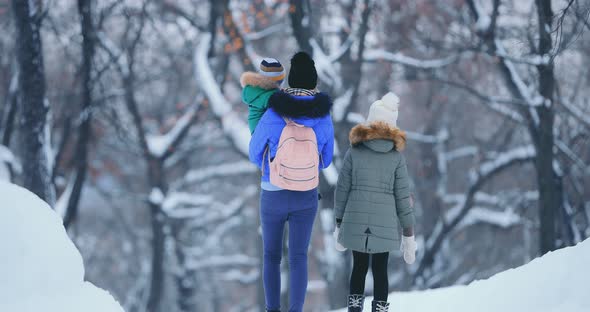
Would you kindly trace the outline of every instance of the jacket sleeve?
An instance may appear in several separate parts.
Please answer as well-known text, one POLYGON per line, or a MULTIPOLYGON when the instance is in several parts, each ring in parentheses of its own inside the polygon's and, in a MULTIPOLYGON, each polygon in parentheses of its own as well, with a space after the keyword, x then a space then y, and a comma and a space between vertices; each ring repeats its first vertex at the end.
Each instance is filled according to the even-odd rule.
POLYGON ((249 158, 251 162, 255 164, 260 168, 261 168, 263 157, 269 140, 268 133, 268 124, 263 121, 265 116, 263 116, 252 135, 249 146, 249 158))
POLYGON ((250 105, 249 104, 247 100, 247 95, 250 90, 249 90, 251 87, 247 85, 243 87, 241 95, 242 99, 242 103, 246 105, 250 105))
POLYGON ((396 212, 403 229, 413 228, 414 224, 414 213, 413 208, 410 203, 410 199, 409 180, 405 158, 401 153, 400 155, 400 161, 395 171, 394 193, 396 204, 396 212))
POLYGON ((331 118, 328 118, 326 136, 326 142, 323 147, 321 153, 320 166, 321 170, 327 168, 331 163, 333 158, 334 146, 334 130, 331 118))
POLYGON ((335 192, 335 210, 334 212, 336 220, 342 219, 345 211, 352 183, 352 174, 353 166, 352 161, 351 150, 349 149, 346 153, 344 159, 342 167, 339 174, 335 192))

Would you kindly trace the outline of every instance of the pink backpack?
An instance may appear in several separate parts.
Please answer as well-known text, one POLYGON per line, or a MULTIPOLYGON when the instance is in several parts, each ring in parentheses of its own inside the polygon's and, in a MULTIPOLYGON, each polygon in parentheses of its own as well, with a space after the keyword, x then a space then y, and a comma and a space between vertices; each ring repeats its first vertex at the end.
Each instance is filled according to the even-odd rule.
POLYGON ((317 187, 319 183, 319 156, 316 136, 313 129, 296 123, 289 119, 283 117, 287 125, 283 128, 275 157, 271 162, 269 156, 270 180, 271 184, 286 190, 301 191, 306 191, 311 190, 317 187))

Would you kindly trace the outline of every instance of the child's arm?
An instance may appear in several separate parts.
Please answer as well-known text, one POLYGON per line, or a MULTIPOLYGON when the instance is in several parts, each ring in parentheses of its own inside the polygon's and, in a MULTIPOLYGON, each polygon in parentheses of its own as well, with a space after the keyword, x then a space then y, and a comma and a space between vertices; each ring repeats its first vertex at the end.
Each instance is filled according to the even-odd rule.
POLYGON ((337 225, 339 226, 344 214, 352 182, 352 165, 351 150, 349 149, 346 153, 344 159, 343 165, 341 169, 339 174, 335 192, 335 212, 334 212, 337 225))
POLYGON ((406 162, 404 156, 400 154, 401 158, 395 172, 395 176, 394 191, 396 203, 396 212, 403 230, 403 236, 413 236, 414 218, 414 213, 410 201, 409 178, 408 176, 406 162))

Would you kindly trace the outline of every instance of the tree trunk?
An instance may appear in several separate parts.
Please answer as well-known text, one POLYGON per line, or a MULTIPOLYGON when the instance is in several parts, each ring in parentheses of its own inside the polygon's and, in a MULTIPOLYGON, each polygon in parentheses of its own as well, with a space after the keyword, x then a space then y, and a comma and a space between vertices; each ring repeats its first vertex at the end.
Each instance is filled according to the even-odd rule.
POLYGON ((307 16, 307 24, 304 23, 305 12, 303 6, 308 4, 307 0, 290 0, 289 2, 290 6, 289 10, 289 14, 291 21, 294 36, 298 44, 300 50, 304 51, 313 56, 313 50, 309 41, 312 37, 311 31, 309 25, 311 17, 307 16))
POLYGON ((41 22, 39 17, 41 13, 35 1, 12 0, 12 5, 16 27, 16 39, 19 80, 19 101, 21 105, 21 117, 19 121, 20 135, 20 157, 23 169, 23 186, 31 191, 53 206, 55 200, 49 172, 47 156, 44 149, 45 144, 51 144, 46 139, 44 133, 47 116, 49 108, 45 101, 45 81, 40 28, 41 22))
MULTIPOLYGON (((164 194, 167 192, 167 186, 164 174, 164 168, 163 159, 156 158, 150 153, 147 141, 147 136, 144 130, 142 119, 135 96, 135 76, 133 64, 133 49, 128 52, 129 65, 127 74, 123 76, 123 87, 125 91, 125 104, 132 118, 135 129, 136 129, 140 147, 143 153, 143 157, 146 167, 146 174, 150 191, 157 188, 164 194)), ((149 205, 151 219, 152 243, 151 276, 146 308, 148 312, 156 312, 160 311, 160 304, 162 300, 164 277, 164 252, 165 236, 163 228, 166 222, 165 217, 162 212, 159 204, 150 202, 149 205)))
POLYGON ((164 272, 163 268, 164 264, 164 247, 165 237, 163 229, 164 223, 164 217, 161 212, 159 205, 150 204, 150 208, 152 229, 152 250, 151 273, 150 291, 148 299, 147 310, 149 312, 156 312, 160 311, 160 304, 162 296, 164 279, 164 272))
POLYGON ((190 240, 184 233, 186 224, 185 220, 170 220, 170 224, 175 245, 174 250, 176 258, 176 264, 177 268, 173 270, 177 294, 177 304, 179 312, 190 312, 195 311, 198 309, 195 298, 196 289, 195 272, 186 267, 186 255, 184 249, 183 249, 190 240))
MULTIPOLYGON (((544 104, 536 108, 539 119, 539 123, 533 136, 537 155, 535 161, 537 173, 537 181, 539 192, 540 241, 540 250, 542 254, 555 249, 557 236, 556 222, 557 214, 561 207, 563 201, 562 186, 562 179, 554 169, 554 141, 553 132, 555 115, 554 108, 555 77, 553 60, 548 64, 537 65, 539 76, 539 91, 545 100, 544 104)), ((552 49, 551 27, 553 16, 550 0, 536 0, 537 13, 539 21, 539 39, 538 54, 543 55, 548 55, 552 49)))
MULTIPOLYGON (((161 205, 154 203, 150 203, 150 209, 152 229, 152 253, 150 295, 149 293, 147 308, 148 312, 154 312, 163 311, 160 306, 162 299, 164 279, 164 268, 165 238, 164 227, 166 220, 164 215, 161 210, 161 205)), ((155 158, 146 151, 144 151, 148 168, 148 175, 152 189, 157 188, 165 194, 167 190, 164 174, 164 166, 163 161, 155 158)))
POLYGON ((224 1, 210 0, 210 14, 209 23, 208 27, 211 34, 211 45, 208 53, 208 57, 210 58, 215 56, 215 43, 217 36, 217 27, 219 18, 223 13, 223 9, 224 1))
POLYGON ((83 40, 82 47, 82 68, 81 72, 82 76, 82 99, 80 117, 81 120, 79 128, 75 155, 76 159, 76 173, 74 176, 75 180, 68 203, 64 220, 64 226, 67 228, 77 217, 79 203, 87 172, 88 154, 88 144, 91 136, 92 104, 92 65, 95 49, 95 42, 94 29, 92 19, 92 9, 90 0, 78 0, 78 9, 81 20, 81 28, 83 40))

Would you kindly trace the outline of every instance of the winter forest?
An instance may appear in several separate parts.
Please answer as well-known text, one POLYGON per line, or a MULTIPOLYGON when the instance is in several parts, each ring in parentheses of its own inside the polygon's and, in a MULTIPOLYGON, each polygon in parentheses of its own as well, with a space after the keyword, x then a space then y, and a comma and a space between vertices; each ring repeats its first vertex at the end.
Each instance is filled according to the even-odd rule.
MULTIPOLYGON (((248 160, 249 132, 246 106, 241 101, 240 74, 256 70, 263 57, 277 58, 288 71, 289 58, 298 51, 307 51, 314 59, 319 78, 318 88, 333 98, 332 116, 335 132, 334 162, 321 174, 319 210, 314 225, 309 256, 309 281, 304 311, 327 311, 346 307, 352 254, 334 249, 334 190, 352 126, 364 121, 371 103, 391 90, 401 98, 398 125, 409 137, 405 151, 416 218, 417 260, 407 266, 399 256, 389 257, 389 289, 402 292, 461 285, 522 265, 550 251, 575 245, 590 235, 590 0, 246 0, 0 0, 0 180, 12 182, 34 192, 62 217, 68 235, 83 256, 86 280, 110 292, 127 312, 262 311, 264 307, 259 209, 260 170, 248 160)), ((18 209, 5 198, 0 198, 0 209, 18 209)), ((373 291, 370 274, 367 279, 367 294, 373 291)), ((289 292, 284 285, 282 296, 286 302, 289 292)), ((282 261, 285 279, 289 261, 282 261)))

